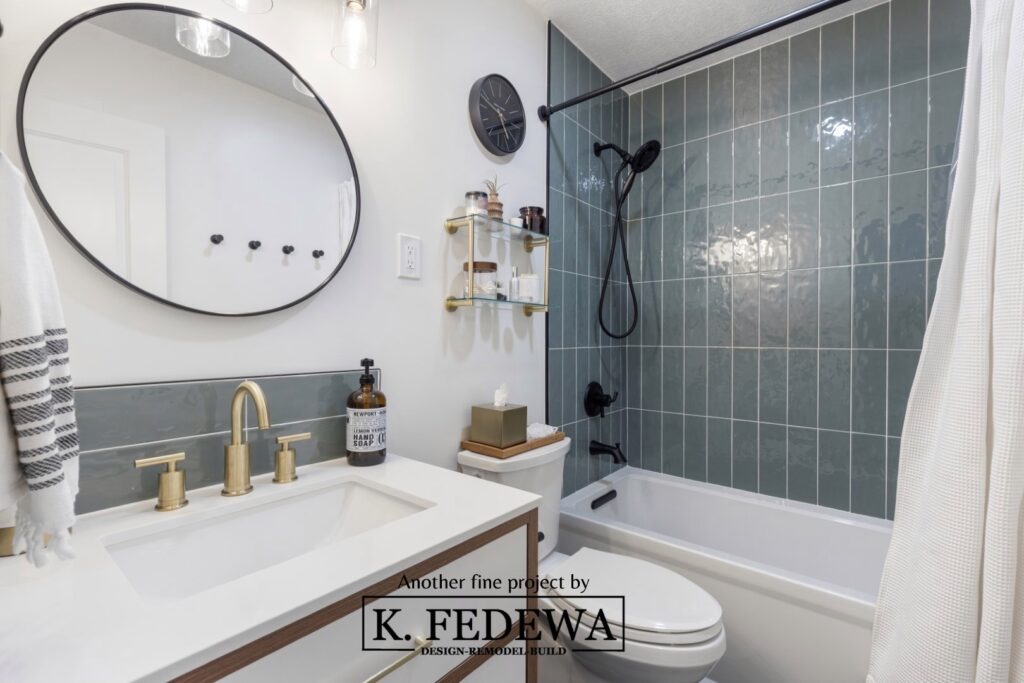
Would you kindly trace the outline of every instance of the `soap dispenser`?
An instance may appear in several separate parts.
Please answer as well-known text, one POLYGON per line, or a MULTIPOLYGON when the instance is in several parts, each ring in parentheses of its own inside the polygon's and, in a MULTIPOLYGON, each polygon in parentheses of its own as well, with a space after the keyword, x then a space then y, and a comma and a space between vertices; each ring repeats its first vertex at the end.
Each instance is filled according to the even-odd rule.
POLYGON ((368 466, 380 464, 384 461, 386 453, 386 397, 382 392, 374 390, 374 377, 371 371, 374 361, 367 358, 361 361, 364 371, 360 378, 360 389, 350 394, 347 403, 347 458, 350 465, 357 466, 368 466))

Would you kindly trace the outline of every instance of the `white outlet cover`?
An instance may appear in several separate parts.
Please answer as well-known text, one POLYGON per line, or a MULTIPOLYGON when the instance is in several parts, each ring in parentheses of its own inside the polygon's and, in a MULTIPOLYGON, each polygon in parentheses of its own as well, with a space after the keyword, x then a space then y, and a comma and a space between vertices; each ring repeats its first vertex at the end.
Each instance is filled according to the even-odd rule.
POLYGON ((405 279, 421 279, 422 242, 420 237, 398 233, 397 238, 398 268, 397 277, 405 279))

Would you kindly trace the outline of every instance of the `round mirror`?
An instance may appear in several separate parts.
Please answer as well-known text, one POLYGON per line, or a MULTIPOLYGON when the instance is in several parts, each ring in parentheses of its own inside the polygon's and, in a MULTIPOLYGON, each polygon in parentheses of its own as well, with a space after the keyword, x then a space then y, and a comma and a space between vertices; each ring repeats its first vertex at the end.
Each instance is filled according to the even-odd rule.
POLYGON ((142 294, 183 309, 218 315, 254 315, 292 306, 320 290, 341 268, 356 236, 360 208, 358 179, 351 153, 337 122, 308 84, 273 51, 239 30, 183 9, 129 5, 99 8, 64 24, 38 49, 23 78, 18 105, 18 140, 28 176, 46 211, 76 248, 107 274, 142 294))

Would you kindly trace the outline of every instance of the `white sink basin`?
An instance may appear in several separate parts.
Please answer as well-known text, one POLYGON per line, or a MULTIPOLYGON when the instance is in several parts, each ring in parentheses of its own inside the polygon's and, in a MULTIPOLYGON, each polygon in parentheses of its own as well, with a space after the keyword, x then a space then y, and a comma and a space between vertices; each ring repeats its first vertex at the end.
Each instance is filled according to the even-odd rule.
POLYGON ((390 493, 354 480, 347 480, 322 488, 297 492, 291 496, 247 504, 240 500, 185 520, 171 520, 146 529, 104 538, 103 543, 117 565, 140 595, 152 598, 173 599, 186 597, 275 565, 323 546, 365 532, 426 509, 430 504, 396 493, 390 493))

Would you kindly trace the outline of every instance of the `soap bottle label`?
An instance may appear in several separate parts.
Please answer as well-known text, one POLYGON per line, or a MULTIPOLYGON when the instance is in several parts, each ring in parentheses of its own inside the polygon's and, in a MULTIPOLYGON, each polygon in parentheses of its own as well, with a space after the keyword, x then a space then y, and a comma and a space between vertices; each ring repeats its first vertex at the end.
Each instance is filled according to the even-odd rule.
POLYGON ((386 408, 359 409, 355 408, 348 408, 347 451, 352 452, 376 452, 386 449, 386 408))

